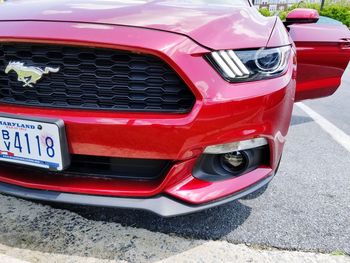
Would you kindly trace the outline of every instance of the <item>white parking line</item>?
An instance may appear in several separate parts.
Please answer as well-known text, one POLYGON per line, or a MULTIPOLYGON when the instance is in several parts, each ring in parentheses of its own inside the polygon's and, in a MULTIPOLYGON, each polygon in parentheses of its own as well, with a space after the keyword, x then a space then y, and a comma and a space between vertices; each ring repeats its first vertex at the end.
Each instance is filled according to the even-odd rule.
POLYGON ((347 150, 350 152, 350 136, 323 117, 319 114, 303 103, 299 102, 295 104, 311 117, 317 124, 335 140, 347 150))

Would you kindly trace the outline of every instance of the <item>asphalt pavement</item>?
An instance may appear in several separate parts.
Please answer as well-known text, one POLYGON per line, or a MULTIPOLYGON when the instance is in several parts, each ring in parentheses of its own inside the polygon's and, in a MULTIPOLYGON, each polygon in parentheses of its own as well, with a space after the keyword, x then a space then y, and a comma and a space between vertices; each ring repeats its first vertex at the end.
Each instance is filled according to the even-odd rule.
MULTIPOLYGON (((165 219, 147 212, 129 210, 68 206, 49 206, 0 195, 0 245, 9 247, 33 250, 40 252, 74 256, 124 260, 133 262, 162 260, 185 252, 213 240, 219 240, 234 244, 246 244, 252 247, 269 248, 327 253, 344 253, 350 255, 350 152, 323 129, 307 114, 296 105, 279 172, 264 193, 254 199, 239 200, 216 208, 190 215, 165 219)), ((331 97, 303 103, 328 120, 348 135, 350 135, 350 81, 331 97)))

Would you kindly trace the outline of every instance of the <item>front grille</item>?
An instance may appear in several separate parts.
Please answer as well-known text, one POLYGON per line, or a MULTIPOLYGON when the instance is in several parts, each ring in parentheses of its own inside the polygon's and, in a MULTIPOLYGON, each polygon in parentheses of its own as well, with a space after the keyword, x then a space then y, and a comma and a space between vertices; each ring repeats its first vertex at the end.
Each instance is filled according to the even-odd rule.
POLYGON ((29 172, 36 175, 45 175, 70 176, 89 177, 93 178, 116 179, 141 180, 155 180, 160 178, 166 174, 170 168, 172 162, 168 160, 142 159, 124 158, 102 157, 98 156, 78 155, 72 155, 71 165, 66 170, 58 172, 54 172, 44 169, 16 164, 12 164, 5 162, 0 162, 0 169, 9 168, 13 171, 18 171, 29 172))
POLYGON ((45 107, 99 110, 169 112, 182 113, 190 111, 195 101, 194 96, 182 80, 165 62, 154 56, 110 49, 69 46, 16 43, 1 43, 0 48, 0 102, 14 104, 45 107), (17 80, 17 73, 13 70, 6 74, 5 70, 10 61, 15 62, 23 62, 25 66, 38 67, 44 71, 45 67, 60 68, 57 73, 43 74, 42 78, 32 87, 28 86, 23 87, 24 83, 17 80))

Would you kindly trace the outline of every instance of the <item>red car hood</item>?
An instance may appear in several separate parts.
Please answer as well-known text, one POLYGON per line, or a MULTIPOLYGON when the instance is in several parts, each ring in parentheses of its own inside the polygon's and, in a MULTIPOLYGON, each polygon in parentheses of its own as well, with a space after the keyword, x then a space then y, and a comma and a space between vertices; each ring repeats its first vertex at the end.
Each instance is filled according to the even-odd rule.
MULTIPOLYGON (((180 0, 175 1, 149 0, 114 0, 95 0, 91 1, 85 0, 76 1, 72 0, 39 1, 25 0, 11 0, 0 4, 0 21, 25 20, 50 21, 64 21, 86 23, 99 23, 140 27, 173 32, 186 35, 202 45, 212 49, 235 49, 261 47, 265 46, 273 29, 276 18, 264 18, 252 7, 248 5, 239 5, 233 0, 231 6, 200 4, 188 4, 188 1, 180 0)), ((27 30, 35 30, 33 27, 27 30)))

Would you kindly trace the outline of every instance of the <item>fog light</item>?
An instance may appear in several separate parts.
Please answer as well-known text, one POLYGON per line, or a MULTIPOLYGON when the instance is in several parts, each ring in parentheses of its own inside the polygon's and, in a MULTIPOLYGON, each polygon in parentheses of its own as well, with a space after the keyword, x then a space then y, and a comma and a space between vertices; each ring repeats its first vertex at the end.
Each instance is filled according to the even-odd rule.
POLYGON ((243 170, 247 168, 248 162, 249 162, 247 157, 246 154, 243 153, 239 151, 235 151, 235 152, 228 153, 221 155, 221 159, 220 157, 222 167, 227 171, 230 172, 235 172, 235 173, 243 170))
POLYGON ((205 181, 213 182, 232 179, 232 178, 242 176, 256 169, 260 166, 269 166, 270 162, 270 152, 268 143, 265 138, 255 138, 255 139, 218 145, 208 146, 203 153, 198 159, 193 169, 192 175, 196 178, 205 181))

